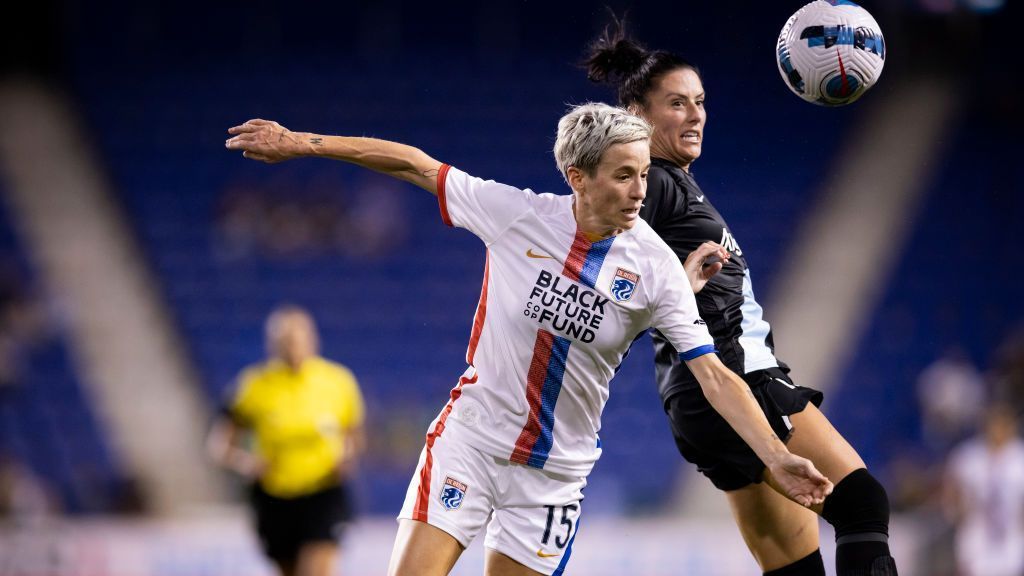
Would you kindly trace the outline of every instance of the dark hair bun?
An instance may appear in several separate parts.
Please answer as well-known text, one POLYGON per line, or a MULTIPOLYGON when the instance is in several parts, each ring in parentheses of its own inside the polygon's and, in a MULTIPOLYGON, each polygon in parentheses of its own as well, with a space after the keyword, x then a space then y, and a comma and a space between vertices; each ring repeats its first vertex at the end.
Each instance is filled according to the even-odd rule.
POLYGON ((606 28, 603 34, 594 41, 590 47, 585 62, 588 73, 588 79, 595 82, 619 83, 642 67, 649 54, 643 46, 625 36, 624 21, 615 19, 612 25, 606 28))
POLYGON ((592 49, 590 55, 587 59, 587 78, 595 82, 605 82, 616 84, 621 80, 628 77, 641 68, 648 53, 643 47, 631 40, 624 38, 609 46, 597 47, 598 43, 604 44, 603 39, 598 41, 592 49))
POLYGON ((587 55, 581 66, 587 69, 588 79, 594 82, 611 84, 616 88, 620 106, 628 107, 637 104, 646 106, 647 96, 661 76, 679 68, 693 70, 699 77, 699 73, 694 66, 677 55, 663 50, 650 51, 626 35, 625 19, 619 19, 612 13, 612 22, 596 40, 588 46, 587 55))

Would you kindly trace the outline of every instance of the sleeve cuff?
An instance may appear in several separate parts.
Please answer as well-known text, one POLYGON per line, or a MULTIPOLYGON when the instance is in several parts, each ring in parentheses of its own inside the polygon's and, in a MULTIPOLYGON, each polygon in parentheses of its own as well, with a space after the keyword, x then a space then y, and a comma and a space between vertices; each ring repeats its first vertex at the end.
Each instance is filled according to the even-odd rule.
POLYGON ((718 353, 713 343, 708 345, 704 345, 679 354, 680 359, 685 362, 692 360, 700 356, 711 353, 718 353))
POLYGON ((454 227, 447 208, 445 185, 448 172, 451 166, 443 163, 437 174, 437 194, 442 221, 449 227, 454 227))

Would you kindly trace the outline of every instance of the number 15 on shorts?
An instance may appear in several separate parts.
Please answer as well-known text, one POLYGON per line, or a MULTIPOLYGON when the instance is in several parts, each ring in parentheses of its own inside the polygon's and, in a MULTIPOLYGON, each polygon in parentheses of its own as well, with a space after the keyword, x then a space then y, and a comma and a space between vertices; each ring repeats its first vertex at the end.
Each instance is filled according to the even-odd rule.
POLYGON ((548 505, 543 506, 547 511, 547 516, 545 528, 541 541, 542 548, 537 551, 538 556, 544 557, 557 556, 571 542, 575 523, 578 519, 579 506, 575 503, 562 506, 548 505), (553 545, 560 552, 549 553, 545 552, 544 548, 553 545))

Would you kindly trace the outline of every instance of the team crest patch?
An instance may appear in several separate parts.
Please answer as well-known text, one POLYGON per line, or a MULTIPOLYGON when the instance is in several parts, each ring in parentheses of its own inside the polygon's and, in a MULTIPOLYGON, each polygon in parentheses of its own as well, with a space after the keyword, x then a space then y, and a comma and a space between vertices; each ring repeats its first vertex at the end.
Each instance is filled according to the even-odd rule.
POLYGON ((440 500, 447 510, 453 510, 458 509, 461 505, 468 489, 467 485, 450 477, 446 477, 440 495, 440 500))
POLYGON ((636 288, 640 278, 639 274, 621 268, 617 268, 611 287, 611 293, 614 299, 621 302, 630 300, 636 288))

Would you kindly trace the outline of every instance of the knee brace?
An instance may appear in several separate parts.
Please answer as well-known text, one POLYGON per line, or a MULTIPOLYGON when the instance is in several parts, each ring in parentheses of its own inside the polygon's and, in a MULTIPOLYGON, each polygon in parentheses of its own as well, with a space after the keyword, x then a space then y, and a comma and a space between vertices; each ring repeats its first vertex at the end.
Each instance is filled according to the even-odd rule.
POLYGON ((887 494, 883 486, 865 469, 861 468, 852 472, 839 482, 824 502, 822 517, 835 528, 837 545, 849 541, 874 541, 887 542, 890 508, 887 494))

